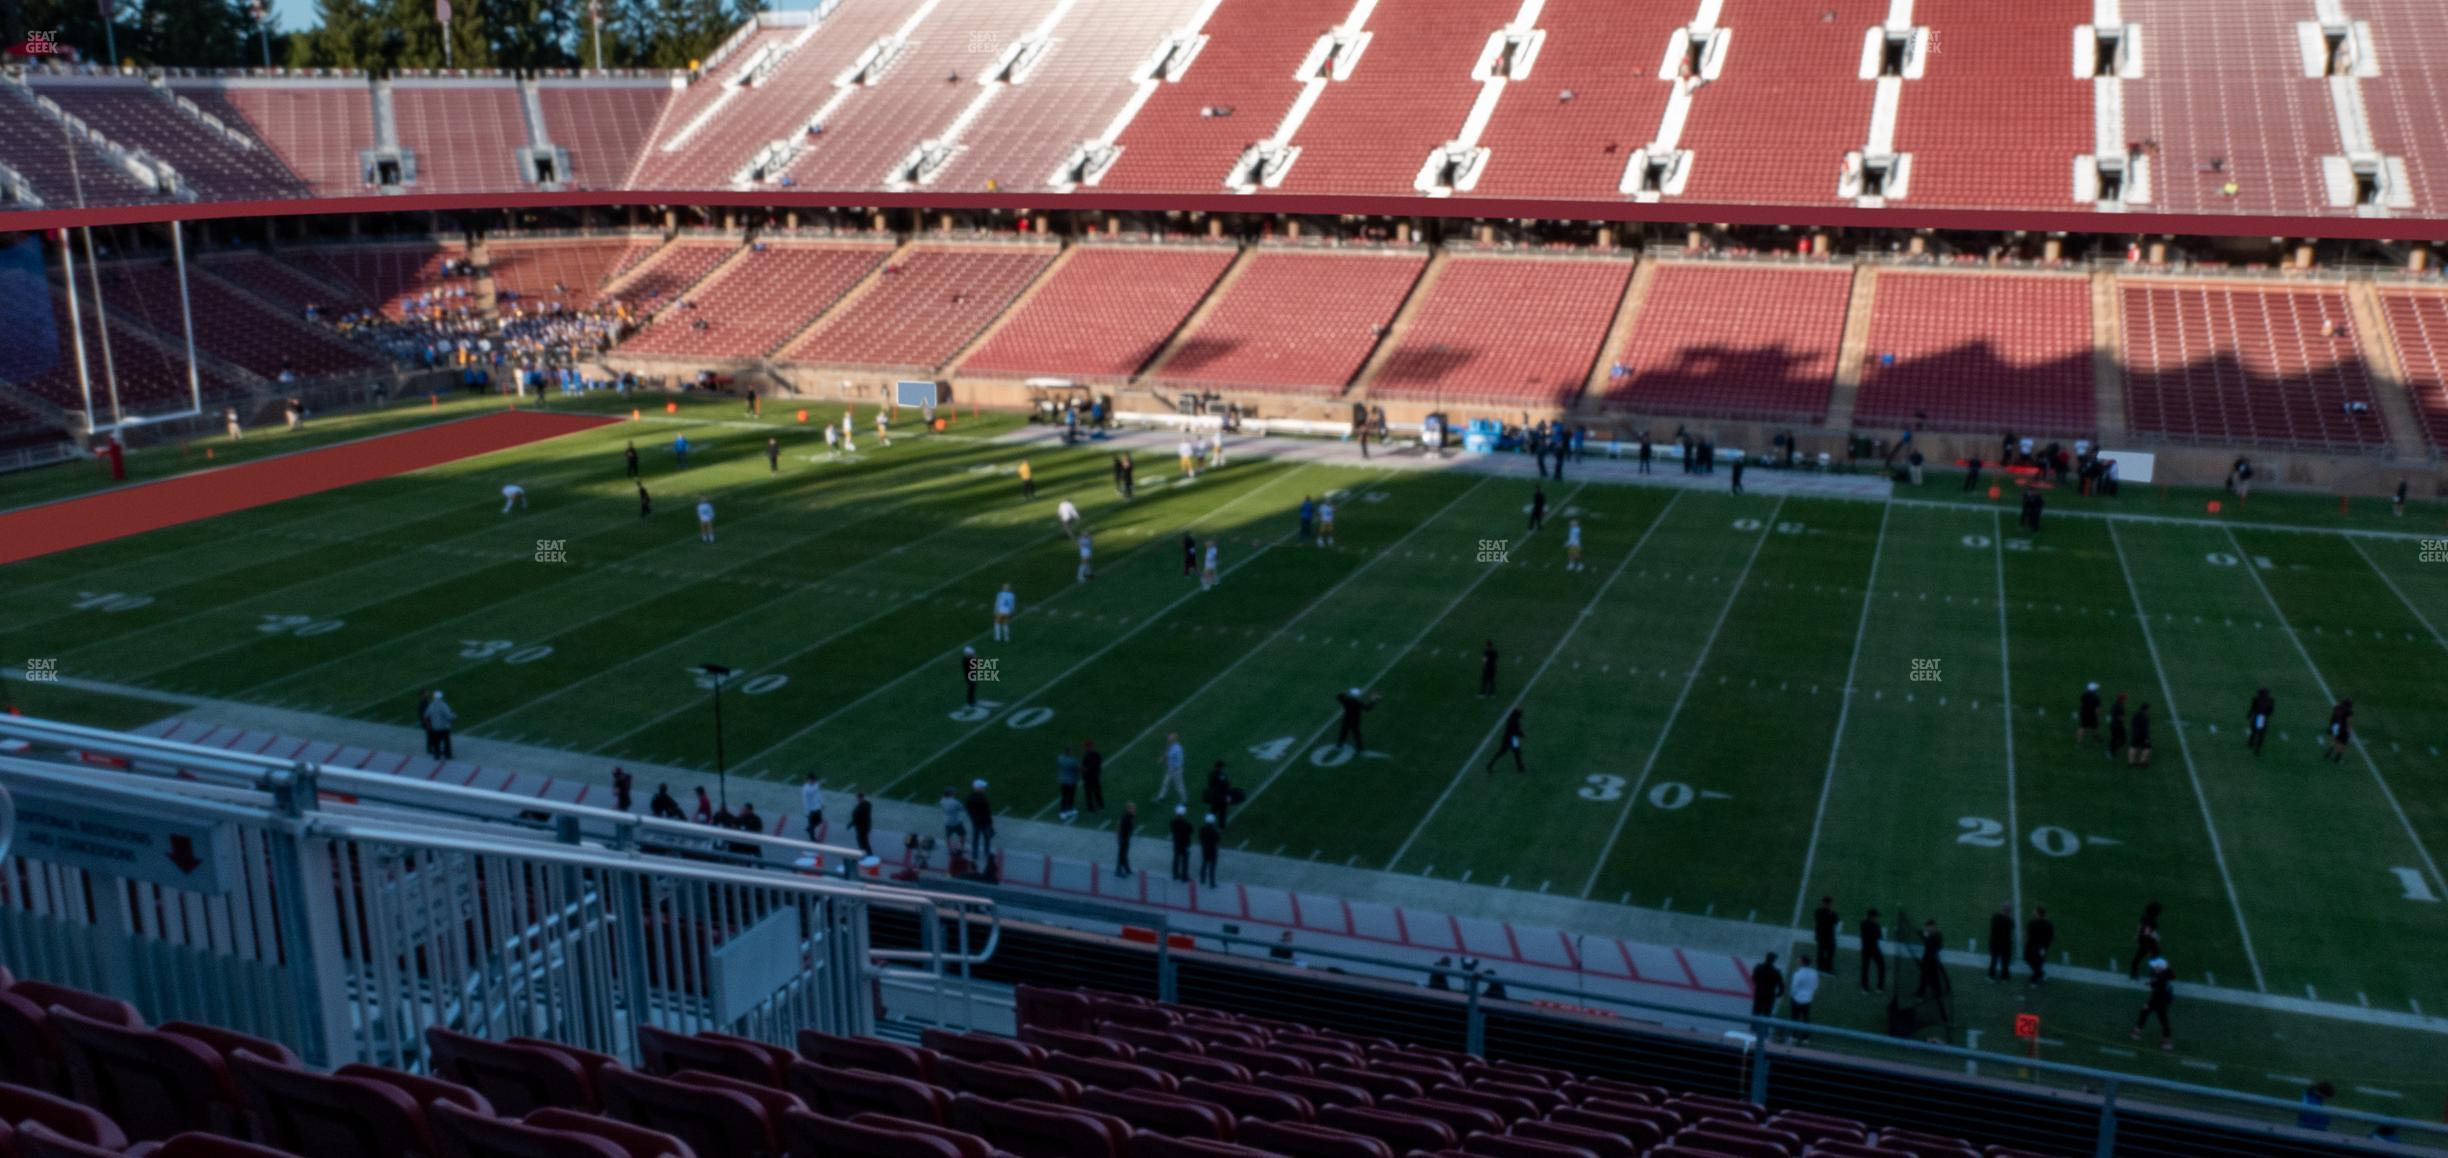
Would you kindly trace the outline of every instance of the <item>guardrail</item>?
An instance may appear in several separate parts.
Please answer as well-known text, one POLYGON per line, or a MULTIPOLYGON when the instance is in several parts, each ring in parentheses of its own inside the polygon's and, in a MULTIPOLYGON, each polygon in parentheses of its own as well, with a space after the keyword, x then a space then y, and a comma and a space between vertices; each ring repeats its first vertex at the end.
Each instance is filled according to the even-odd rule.
POLYGON ((876 980, 932 988, 941 1007, 963 1008, 973 970, 991 959, 1000 941, 1000 913, 982 899, 829 874, 858 850, 757 834, 709 835, 703 826, 395 776, 256 757, 35 719, 0 717, 0 786, 18 799, 18 841, 0 902, 0 956, 23 973, 123 996, 152 1018, 205 1020, 280 1040, 318 1063, 423 1064, 423 1027, 436 1023, 484 1036, 540 1035, 631 1058, 636 1025, 722 1030, 788 1046, 800 1027, 856 1034, 873 1030, 876 980), (915 922, 916 942, 878 949, 869 943, 868 918, 882 910, 915 922))

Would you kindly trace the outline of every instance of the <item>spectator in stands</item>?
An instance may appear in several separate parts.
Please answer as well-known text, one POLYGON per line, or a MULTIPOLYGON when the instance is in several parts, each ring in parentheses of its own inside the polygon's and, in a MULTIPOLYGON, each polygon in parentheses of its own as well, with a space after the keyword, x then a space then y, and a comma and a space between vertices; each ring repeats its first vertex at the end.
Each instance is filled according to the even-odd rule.
POLYGON ((995 830, 991 803, 987 794, 987 780, 973 779, 972 790, 964 805, 973 835, 974 856, 983 871, 992 861, 992 847, 995 830))
POLYGON ((670 792, 668 783, 658 784, 658 790, 650 801, 649 811, 652 816, 662 819, 677 820, 684 819, 684 812, 670 792))
POLYGON ((611 779, 614 796, 614 810, 619 811, 629 811, 632 803, 633 776, 617 765, 612 773, 611 779))
POLYGON ((1217 876, 1217 866, 1220 860, 1220 847, 1221 829, 1214 814, 1209 813, 1204 818, 1197 835, 1200 852, 1199 882, 1210 887, 1218 887, 1217 876))
POLYGON ((943 819, 944 840, 947 851, 957 850, 963 844, 966 833, 966 810, 953 787, 945 786, 939 799, 939 806, 943 819))
POLYGON ((802 807, 806 839, 811 842, 817 841, 825 823, 824 818, 825 801, 820 779, 812 772, 805 777, 801 789, 802 807))
POLYGON ((1446 970, 1452 963, 1451 956, 1440 956, 1429 971, 1425 984, 1427 989, 1438 991, 1449 991, 1450 984, 1446 970))
POLYGON ((2144 1025, 2155 1016, 2161 1025, 2163 1050, 2173 1050, 2172 1031, 2169 1014, 2173 998, 2173 969, 2164 957, 2153 957, 2149 963, 2149 994, 2144 1007, 2137 1016, 2131 1035, 2136 1041, 2141 1038, 2144 1025))
POLYGON ((1887 986, 1887 974, 1883 946, 1883 929, 1878 908, 1869 908, 1858 927, 1859 950, 1861 955, 1861 990, 1866 993, 1872 990, 1871 978, 1874 968, 1877 976, 1876 988, 1883 991, 1887 986))
POLYGON ((873 805, 864 792, 854 793, 855 801, 850 823, 856 842, 862 853, 869 857, 875 856, 871 841, 871 833, 873 825, 873 805))
POLYGON ((701 785, 695 789, 695 807, 691 815, 693 821, 700 824, 712 823, 714 816, 713 802, 707 792, 701 785))
POLYGON ((432 753, 436 758, 447 760, 454 758, 452 739, 452 727, 455 721, 455 711, 446 703, 442 691, 435 689, 424 709, 424 717, 434 749, 432 753))

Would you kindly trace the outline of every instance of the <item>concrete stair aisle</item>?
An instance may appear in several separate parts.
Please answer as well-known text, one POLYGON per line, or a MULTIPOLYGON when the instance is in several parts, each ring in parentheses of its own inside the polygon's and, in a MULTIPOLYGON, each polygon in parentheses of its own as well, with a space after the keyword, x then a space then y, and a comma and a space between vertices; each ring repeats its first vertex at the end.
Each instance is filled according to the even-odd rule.
POLYGON ((1430 297, 1448 262, 1448 251, 1441 248, 1435 251, 1414 282, 1392 321, 1379 339, 1344 398, 1354 401, 1367 401, 1369 387, 1396 350, 1430 297))
POLYGON ((1042 267, 1030 282, 1008 304, 1004 310, 961 345, 937 370, 939 374, 950 375, 977 350, 981 348, 1025 308, 1040 291, 1049 284, 1080 249, 1076 244, 1065 244, 1055 259, 1042 267))
POLYGON ((1612 383, 1611 370, 1617 354, 1625 345, 1658 275, 1658 263, 1636 259, 1633 274, 1600 347, 1576 409, 1593 414, 1603 408, 1606 393, 1612 383))
POLYGON ((1245 245, 1203 298, 1168 337, 1155 356, 1140 372, 1134 381, 1138 383, 1148 383, 1160 377, 1189 335, 1194 334, 1227 295, 1254 260, 1258 251, 1257 247, 1245 245))
POLYGON ((2419 461, 2428 457, 2423 427, 2406 386, 2407 372, 2389 328, 2386 311, 2380 300, 2376 286, 2369 277, 2356 277, 2347 284, 2347 297, 2357 347, 2372 381, 2374 401, 2389 429, 2392 451, 2400 457, 2419 461))
POLYGON ((1874 313, 1878 267, 1860 264, 1853 270, 1853 279, 1824 428, 1835 433, 1851 430, 1869 349, 1872 322, 1874 313))
POLYGON ((806 338, 829 319, 873 291, 886 275, 886 270, 900 264, 914 246, 914 241, 902 240, 849 289, 768 352, 768 357, 778 359, 806 338))
POLYGON ((2095 400, 2095 427, 2100 444, 2120 443, 2130 436, 2122 359, 2123 339, 2119 280, 2113 273, 2101 272, 2092 276, 2093 336, 2093 365, 2095 400))

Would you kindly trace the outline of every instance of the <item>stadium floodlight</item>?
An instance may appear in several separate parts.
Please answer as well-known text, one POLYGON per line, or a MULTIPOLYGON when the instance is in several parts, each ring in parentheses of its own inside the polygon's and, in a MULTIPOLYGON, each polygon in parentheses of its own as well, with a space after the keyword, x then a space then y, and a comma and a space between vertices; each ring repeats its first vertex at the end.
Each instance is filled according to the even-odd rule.
POLYGON ((727 769, 724 755, 721 707, 721 690, 733 669, 717 663, 702 663, 697 670, 711 681, 714 715, 714 745, 718 778, 718 798, 720 808, 727 813, 727 769))

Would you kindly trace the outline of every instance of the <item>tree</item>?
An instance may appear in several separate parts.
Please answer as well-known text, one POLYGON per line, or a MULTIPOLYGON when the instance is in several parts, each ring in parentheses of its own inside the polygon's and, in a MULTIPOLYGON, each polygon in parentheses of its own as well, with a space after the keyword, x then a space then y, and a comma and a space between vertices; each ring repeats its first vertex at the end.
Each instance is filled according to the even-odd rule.
MULTIPOLYGON (((257 62, 257 50, 250 40, 255 24, 241 0, 144 0, 138 16, 141 32, 138 48, 145 63, 175 67, 240 67, 257 62)), ((124 35, 120 41, 123 55, 129 54, 129 46, 124 35)))
POLYGON ((574 10, 573 0, 480 0, 487 26, 493 31, 492 57, 495 67, 518 70, 563 69, 578 66, 583 49, 583 14, 574 10))
POLYGON ((287 64, 294 68, 350 68, 361 69, 374 67, 379 38, 373 13, 367 0, 317 0, 318 24, 313 29, 291 36, 287 64))

